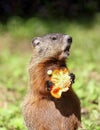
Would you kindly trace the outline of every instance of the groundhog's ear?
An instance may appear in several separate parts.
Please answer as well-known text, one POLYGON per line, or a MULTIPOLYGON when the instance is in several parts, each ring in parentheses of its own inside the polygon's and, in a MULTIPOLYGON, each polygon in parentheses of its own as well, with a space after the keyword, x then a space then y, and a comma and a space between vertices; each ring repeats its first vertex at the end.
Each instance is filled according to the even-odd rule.
POLYGON ((40 44, 40 40, 36 38, 35 37, 32 41, 32 45, 35 47, 39 45, 40 44))

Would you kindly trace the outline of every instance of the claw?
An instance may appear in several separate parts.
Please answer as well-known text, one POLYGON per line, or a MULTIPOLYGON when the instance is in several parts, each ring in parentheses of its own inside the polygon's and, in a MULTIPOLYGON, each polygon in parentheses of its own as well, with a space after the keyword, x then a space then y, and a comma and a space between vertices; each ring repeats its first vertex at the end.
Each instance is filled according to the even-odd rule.
POLYGON ((74 83, 75 81, 75 74, 71 73, 69 74, 71 78, 71 82, 74 83))

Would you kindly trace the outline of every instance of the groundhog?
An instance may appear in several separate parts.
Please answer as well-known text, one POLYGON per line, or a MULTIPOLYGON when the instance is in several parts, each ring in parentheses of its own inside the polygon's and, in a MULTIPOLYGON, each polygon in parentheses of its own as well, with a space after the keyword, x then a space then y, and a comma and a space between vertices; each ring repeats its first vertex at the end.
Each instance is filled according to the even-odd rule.
POLYGON ((81 126, 80 102, 79 99, 72 89, 72 84, 74 81, 74 74, 70 73, 72 83, 67 92, 63 92, 60 98, 56 98, 51 95, 50 90, 50 83, 48 82, 49 78, 49 77, 47 73, 48 70, 53 70, 57 68, 67 68, 66 61, 67 56, 68 58, 70 47, 72 42, 72 38, 71 36, 57 33, 53 34, 49 34, 41 37, 37 37, 32 40, 33 50, 33 55, 30 62, 29 66, 30 84, 29 90, 27 95, 23 104, 23 113, 26 126, 27 126, 28 130, 75 130, 79 127, 81 126))

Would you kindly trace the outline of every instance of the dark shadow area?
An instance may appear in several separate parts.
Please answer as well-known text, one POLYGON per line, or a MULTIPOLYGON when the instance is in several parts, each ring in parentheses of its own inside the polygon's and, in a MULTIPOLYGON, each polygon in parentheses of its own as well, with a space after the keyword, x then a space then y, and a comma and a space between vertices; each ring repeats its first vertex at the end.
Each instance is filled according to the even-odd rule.
POLYGON ((100 12, 100 7, 99 9, 100 3, 100 1, 98 0, 78 0, 43 0, 35 0, 37 1, 31 0, 0 0, 0 21, 4 24, 6 24, 10 17, 17 16, 18 16, 26 20, 32 17, 38 17, 42 19, 53 20, 61 20, 61 21, 65 19, 77 20, 81 19, 81 24, 84 24, 88 22, 89 23, 93 22, 94 17, 95 13, 100 12))

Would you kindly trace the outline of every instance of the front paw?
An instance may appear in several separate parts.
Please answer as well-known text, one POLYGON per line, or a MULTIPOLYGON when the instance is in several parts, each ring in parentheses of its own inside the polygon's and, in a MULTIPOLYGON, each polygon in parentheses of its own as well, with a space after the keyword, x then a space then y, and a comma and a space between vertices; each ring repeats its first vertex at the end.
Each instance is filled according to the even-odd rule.
POLYGON ((71 83, 74 83, 75 81, 75 74, 71 73, 69 75, 71 79, 71 83))
POLYGON ((48 91, 51 91, 53 84, 52 82, 48 80, 47 82, 46 80, 46 86, 48 91))

